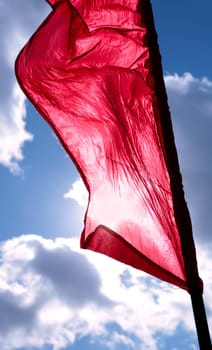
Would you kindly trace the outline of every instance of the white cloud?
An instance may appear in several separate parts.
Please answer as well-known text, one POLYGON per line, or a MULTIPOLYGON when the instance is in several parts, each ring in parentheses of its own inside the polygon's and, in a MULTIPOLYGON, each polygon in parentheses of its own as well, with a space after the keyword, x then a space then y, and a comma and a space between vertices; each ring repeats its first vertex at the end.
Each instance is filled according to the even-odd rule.
POLYGON ((25 142, 30 141, 34 138, 30 133, 26 131, 25 126, 26 126, 25 119, 26 115, 25 102, 25 98, 15 83, 10 100, 11 105, 7 112, 6 111, 4 116, 0 111, 0 118, 1 122, 0 127, 0 164, 1 164, 9 168, 12 173, 16 174, 20 172, 20 168, 18 163, 23 159, 23 153, 22 149, 25 142), (6 114, 9 115, 7 119, 5 118, 6 114))
POLYGON ((81 178, 74 182, 69 190, 64 194, 64 198, 68 199, 72 199, 76 201, 78 205, 85 207, 87 205, 88 199, 88 192, 81 178))
POLYGON ((0 69, 1 73, 0 100, 0 164, 8 168, 11 172, 16 174, 20 172, 20 161, 24 158, 23 147, 26 141, 32 141, 32 134, 26 130, 26 113, 25 98, 17 84, 14 71, 14 67, 15 59, 18 53, 35 29, 45 17, 46 13, 50 9, 44 1, 36 2, 32 0, 27 1, 23 0, 16 1, 10 0, 5 1, 0 0, 0 29, 1 33, 0 40, 0 69))
POLYGON ((166 75, 165 78, 166 85, 169 91, 174 91, 174 93, 178 93, 183 95, 190 94, 192 89, 193 90, 205 92, 211 91, 212 93, 212 82, 208 80, 207 76, 202 78, 202 79, 195 78, 191 73, 187 72, 181 76, 175 73, 176 74, 170 75, 166 75))
MULTIPOLYGON (((131 268, 97 253, 80 250, 78 240, 61 238, 53 240, 34 235, 26 235, 0 243, 1 264, 0 273, 0 346, 2 350, 11 350, 19 347, 42 346, 48 343, 56 349, 61 349, 71 343, 84 336, 90 336, 97 345, 102 343, 111 348, 117 343, 127 345, 131 348, 142 348, 154 350, 158 349, 159 334, 173 335, 179 325, 183 326, 187 331, 194 331, 190 301, 186 292, 148 276, 140 271, 131 268), (116 324, 119 330, 111 328, 111 324, 116 324)), ((207 298, 211 297, 212 279, 210 250, 206 251, 201 251, 201 268, 207 280, 206 293, 207 298)), ((211 317, 212 310, 208 309, 211 317)))

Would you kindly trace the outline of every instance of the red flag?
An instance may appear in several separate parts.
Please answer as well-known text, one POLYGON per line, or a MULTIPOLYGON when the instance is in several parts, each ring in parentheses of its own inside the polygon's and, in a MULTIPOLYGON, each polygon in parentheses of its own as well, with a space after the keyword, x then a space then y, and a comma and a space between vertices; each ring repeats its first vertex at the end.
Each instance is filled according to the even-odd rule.
MULTIPOLYGON (((58 1, 50 0, 53 10, 23 49, 16 62, 16 74, 23 90, 48 123, 52 126, 64 147, 77 166, 89 192, 89 203, 85 218, 85 226, 81 238, 81 247, 91 249, 105 254, 188 290, 187 276, 182 241, 182 235, 177 224, 169 169, 167 165, 167 150, 163 135, 163 120, 155 88, 155 80, 144 17, 138 10, 138 0, 64 0, 58 1)), ((189 239, 189 248, 192 252, 192 261, 196 264, 193 240, 189 239)), ((199 281, 195 268, 193 280, 199 281)))

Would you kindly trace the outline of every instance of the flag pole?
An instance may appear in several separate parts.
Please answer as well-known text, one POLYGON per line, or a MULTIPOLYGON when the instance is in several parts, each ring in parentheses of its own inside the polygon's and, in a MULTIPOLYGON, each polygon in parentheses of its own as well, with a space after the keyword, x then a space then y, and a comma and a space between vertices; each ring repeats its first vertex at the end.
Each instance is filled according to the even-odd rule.
POLYGON ((199 290, 193 290, 190 292, 192 304, 194 317, 196 326, 199 344, 200 349, 211 350, 212 348, 209 331, 206 313, 202 294, 199 290))
POLYGON ((138 9, 142 16, 142 21, 147 29, 146 39, 149 48, 150 58, 150 63, 154 79, 154 86, 157 102, 160 108, 161 131, 163 135, 164 144, 167 167, 170 175, 170 182, 173 198, 173 204, 176 221, 180 236, 181 246, 183 256, 188 288, 190 295, 196 327, 200 350, 211 350, 212 348, 209 331, 206 313, 202 293, 203 295, 203 287, 199 278, 196 258, 196 254, 192 231, 192 226, 190 216, 184 196, 184 192, 182 184, 182 177, 180 171, 177 153, 175 145, 170 113, 167 99, 167 95, 163 77, 163 72, 155 27, 153 14, 150 0, 140 0, 138 9))

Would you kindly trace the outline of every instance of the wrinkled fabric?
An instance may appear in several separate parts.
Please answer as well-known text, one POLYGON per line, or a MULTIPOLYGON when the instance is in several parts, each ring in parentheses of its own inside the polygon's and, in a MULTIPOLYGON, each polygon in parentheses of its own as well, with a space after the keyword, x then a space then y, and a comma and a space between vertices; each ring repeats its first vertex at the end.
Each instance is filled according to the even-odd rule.
POLYGON ((107 255, 181 287, 187 289, 185 271, 179 235, 174 214, 169 174, 166 166, 163 140, 160 131, 160 113, 155 96, 154 87, 154 78, 152 74, 148 48, 145 41, 146 29, 143 25, 142 15, 137 10, 138 0, 77 0, 73 1, 63 0, 59 1, 49 0, 49 4, 53 6, 53 10, 20 53, 16 62, 16 73, 21 87, 43 117, 52 127, 69 155, 76 165, 89 192, 89 201, 84 222, 84 230, 81 236, 81 246, 107 255))

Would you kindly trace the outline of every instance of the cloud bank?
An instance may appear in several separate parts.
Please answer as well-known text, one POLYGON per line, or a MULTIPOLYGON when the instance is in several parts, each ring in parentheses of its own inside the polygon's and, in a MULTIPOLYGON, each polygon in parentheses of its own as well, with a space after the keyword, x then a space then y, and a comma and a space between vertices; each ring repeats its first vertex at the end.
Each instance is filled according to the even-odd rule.
MULTIPOLYGON (((83 251, 78 248, 79 242, 75 239, 58 238, 53 240, 34 235, 24 235, 1 243, 0 248, 1 263, 0 274, 0 346, 2 350, 9 350, 21 348, 38 347, 49 345, 58 350, 86 336, 97 345, 101 343, 106 346, 126 345, 130 348, 153 350, 160 349, 160 338, 159 333, 172 336, 179 326, 190 332, 191 340, 194 328, 189 297, 186 292, 148 276, 142 272, 129 267, 99 254, 83 251)), ((208 283, 206 293, 207 301, 212 299, 212 271, 207 267, 211 265, 211 257, 203 250, 200 262, 201 268, 204 272, 208 283)), ((209 309, 211 323, 212 310, 209 309)))

